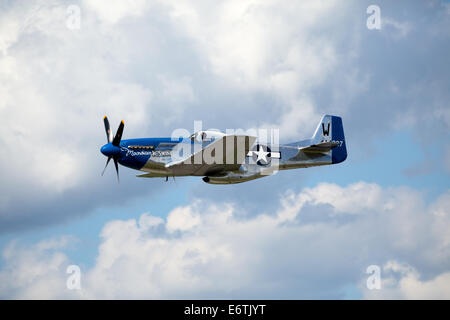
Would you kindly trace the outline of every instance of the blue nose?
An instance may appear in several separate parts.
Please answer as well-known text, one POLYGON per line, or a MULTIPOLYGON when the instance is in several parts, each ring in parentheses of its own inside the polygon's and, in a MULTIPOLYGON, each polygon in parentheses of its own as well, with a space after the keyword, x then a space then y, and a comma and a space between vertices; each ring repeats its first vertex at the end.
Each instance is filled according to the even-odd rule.
POLYGON ((101 147, 101 153, 108 157, 112 157, 119 154, 120 152, 120 148, 109 143, 110 144, 105 144, 105 145, 101 147))

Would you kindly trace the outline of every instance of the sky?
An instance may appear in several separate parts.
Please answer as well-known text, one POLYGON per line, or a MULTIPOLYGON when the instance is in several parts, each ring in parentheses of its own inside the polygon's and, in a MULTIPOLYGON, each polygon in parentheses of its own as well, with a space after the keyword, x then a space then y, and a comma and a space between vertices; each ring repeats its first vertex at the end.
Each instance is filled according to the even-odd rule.
POLYGON ((0 149, 0 299, 450 299, 450 66, 450 1, 280 1, 231 0, 225 1, 92 1, 16 1, 0 0, 0 149), (125 125, 123 139, 168 136, 178 127, 193 132, 195 120, 202 120, 204 128, 279 128, 281 143, 310 138, 323 113, 337 115, 343 119, 348 155, 347 161, 337 165, 279 172, 269 177, 235 185, 208 185, 198 177, 185 177, 172 180, 135 178, 139 172, 121 166, 119 187, 111 164, 102 178, 105 157, 98 150, 106 142, 102 118, 108 114, 113 132, 123 118, 125 125), (369 7, 378 7, 380 28, 372 28, 373 11, 369 7), (78 268, 79 287, 69 286, 73 268, 78 268), (370 285, 376 275, 380 286, 370 285))

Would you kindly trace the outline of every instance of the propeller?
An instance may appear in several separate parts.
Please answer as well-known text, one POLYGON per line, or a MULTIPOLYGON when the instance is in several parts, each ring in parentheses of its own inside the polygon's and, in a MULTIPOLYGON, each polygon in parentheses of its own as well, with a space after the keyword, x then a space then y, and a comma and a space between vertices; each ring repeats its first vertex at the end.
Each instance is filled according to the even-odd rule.
POLYGON ((108 119, 105 115, 103 119, 104 121, 105 129, 108 143, 101 148, 101 152, 108 157, 104 168, 102 173, 102 177, 111 159, 113 159, 119 184, 120 184, 119 171, 118 163, 120 151, 120 143, 122 136, 124 128, 124 121, 122 120, 117 130, 116 134, 113 138, 108 119))

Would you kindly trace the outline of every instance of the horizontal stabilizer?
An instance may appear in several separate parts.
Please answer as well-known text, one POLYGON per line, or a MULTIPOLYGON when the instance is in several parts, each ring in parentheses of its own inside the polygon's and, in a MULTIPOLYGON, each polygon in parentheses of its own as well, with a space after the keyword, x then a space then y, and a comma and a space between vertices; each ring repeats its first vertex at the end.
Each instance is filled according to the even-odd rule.
POLYGON ((324 142, 300 148, 300 151, 308 153, 325 153, 338 146, 342 143, 338 141, 330 141, 328 142, 324 142))

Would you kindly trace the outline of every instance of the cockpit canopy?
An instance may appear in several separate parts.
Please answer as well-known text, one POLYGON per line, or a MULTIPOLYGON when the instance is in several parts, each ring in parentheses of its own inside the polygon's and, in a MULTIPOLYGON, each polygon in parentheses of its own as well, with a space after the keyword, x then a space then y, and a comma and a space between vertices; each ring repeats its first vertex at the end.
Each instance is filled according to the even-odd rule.
POLYGON ((200 143, 201 142, 208 142, 216 140, 223 137, 225 134, 219 131, 207 130, 205 131, 200 131, 196 132, 190 136, 191 141, 200 143))

